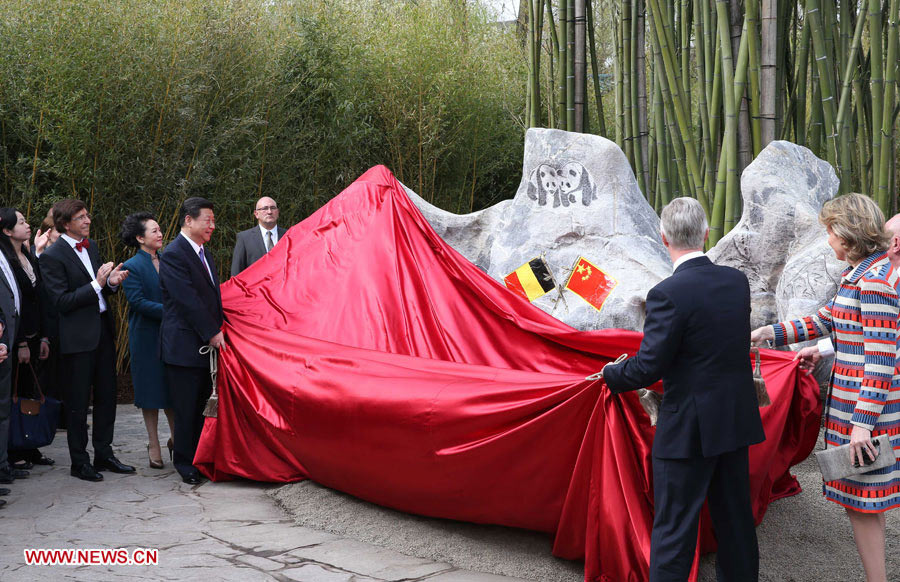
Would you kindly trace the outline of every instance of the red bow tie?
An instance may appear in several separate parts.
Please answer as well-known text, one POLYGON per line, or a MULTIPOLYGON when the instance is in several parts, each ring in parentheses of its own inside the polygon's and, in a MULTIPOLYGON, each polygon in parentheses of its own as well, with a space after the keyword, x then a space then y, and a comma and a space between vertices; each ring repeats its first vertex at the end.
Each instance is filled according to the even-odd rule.
POLYGON ((76 244, 74 248, 78 252, 89 247, 89 242, 87 238, 86 238, 81 241, 77 243, 76 244))

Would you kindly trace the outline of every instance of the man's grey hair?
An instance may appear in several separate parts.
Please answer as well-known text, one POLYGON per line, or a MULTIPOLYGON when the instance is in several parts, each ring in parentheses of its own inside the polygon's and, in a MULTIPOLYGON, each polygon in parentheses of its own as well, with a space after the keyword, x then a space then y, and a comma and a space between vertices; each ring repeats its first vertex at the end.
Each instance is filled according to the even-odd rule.
POLYGON ((682 250, 700 249, 704 246, 705 238, 708 227, 707 217, 701 205, 697 200, 687 197, 681 197, 673 200, 663 208, 661 215, 660 231, 667 238, 670 245, 673 249, 682 250))

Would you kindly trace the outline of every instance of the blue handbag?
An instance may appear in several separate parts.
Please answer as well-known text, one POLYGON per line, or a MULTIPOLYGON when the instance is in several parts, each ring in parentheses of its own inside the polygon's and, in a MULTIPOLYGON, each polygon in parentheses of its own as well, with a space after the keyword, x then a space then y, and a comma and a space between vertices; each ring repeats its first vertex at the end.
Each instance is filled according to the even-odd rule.
POLYGON ((28 366, 34 379, 34 383, 39 399, 18 398, 18 375, 14 386, 10 416, 9 450, 28 450, 48 446, 54 439, 60 415, 60 402, 43 394, 33 368, 29 362, 28 366))

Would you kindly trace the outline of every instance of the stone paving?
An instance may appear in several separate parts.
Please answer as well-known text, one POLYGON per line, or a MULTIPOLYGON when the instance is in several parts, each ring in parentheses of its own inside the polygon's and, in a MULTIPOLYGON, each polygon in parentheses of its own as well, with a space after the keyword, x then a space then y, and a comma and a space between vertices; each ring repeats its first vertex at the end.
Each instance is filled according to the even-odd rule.
MULTIPOLYGON (((395 551, 297 525, 280 510, 266 493, 273 485, 250 482, 183 484, 166 458, 166 468, 158 470, 147 467, 146 435, 139 411, 130 405, 119 405, 114 448, 120 461, 138 466, 138 475, 121 475, 105 472, 103 483, 89 483, 70 476, 65 432, 58 433, 54 443, 42 451, 58 462, 54 467, 35 467, 30 477, 12 484, 7 506, 0 509, 0 580, 7 582, 31 582, 38 579, 99 581, 124 579, 234 581, 381 582, 514 582, 519 579, 459 569, 451 565, 408 556, 395 551), (110 566, 26 566, 24 548, 73 549, 158 548, 158 565, 110 566)), ((161 442, 169 436, 161 421, 161 442)))

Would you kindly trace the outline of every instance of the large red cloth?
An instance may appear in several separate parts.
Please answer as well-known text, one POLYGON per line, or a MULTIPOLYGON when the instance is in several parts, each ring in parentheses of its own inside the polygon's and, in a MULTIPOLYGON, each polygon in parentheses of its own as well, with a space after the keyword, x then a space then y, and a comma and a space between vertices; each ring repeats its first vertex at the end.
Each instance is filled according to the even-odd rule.
MULTIPOLYGON (((292 228, 268 255, 222 286, 227 348, 220 356, 218 419, 207 419, 195 462, 213 480, 240 478, 285 483, 307 478, 375 503, 416 514, 544 531, 554 535, 553 553, 564 558, 585 558, 585 580, 646 580, 653 509, 650 457, 653 430, 634 392, 614 397, 602 382, 584 379, 615 357, 638 350, 642 334, 619 330, 578 332, 512 293, 448 246, 434 231, 386 168, 376 166, 309 218, 292 228)), ((767 440, 751 449, 751 479, 757 520, 773 499, 800 491, 788 469, 811 452, 819 427, 818 387, 785 354, 764 350, 763 371, 774 404, 762 410, 767 440)))

